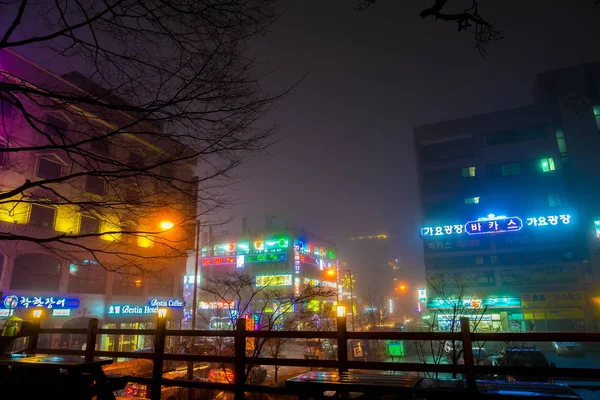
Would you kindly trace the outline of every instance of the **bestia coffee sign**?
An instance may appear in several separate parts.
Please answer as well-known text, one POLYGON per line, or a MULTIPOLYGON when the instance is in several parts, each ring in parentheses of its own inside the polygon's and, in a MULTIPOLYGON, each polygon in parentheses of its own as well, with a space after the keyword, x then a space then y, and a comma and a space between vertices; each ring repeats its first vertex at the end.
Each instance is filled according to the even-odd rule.
POLYGON ((148 302, 148 306, 155 307, 163 307, 178 308, 182 308, 185 304, 186 303, 182 300, 178 299, 171 299, 167 300, 159 299, 153 299, 148 302))

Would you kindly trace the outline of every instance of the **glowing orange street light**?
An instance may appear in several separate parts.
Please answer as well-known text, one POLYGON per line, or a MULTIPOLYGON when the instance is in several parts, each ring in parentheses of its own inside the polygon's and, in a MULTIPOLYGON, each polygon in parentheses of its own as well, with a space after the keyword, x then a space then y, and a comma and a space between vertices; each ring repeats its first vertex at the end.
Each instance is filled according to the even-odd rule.
POLYGON ((333 269, 328 269, 327 271, 327 275, 330 276, 334 276, 335 274, 335 270, 333 269))
POLYGON ((174 227, 174 223, 170 221, 166 220, 162 221, 161 221, 159 225, 161 229, 166 230, 172 229, 174 227))

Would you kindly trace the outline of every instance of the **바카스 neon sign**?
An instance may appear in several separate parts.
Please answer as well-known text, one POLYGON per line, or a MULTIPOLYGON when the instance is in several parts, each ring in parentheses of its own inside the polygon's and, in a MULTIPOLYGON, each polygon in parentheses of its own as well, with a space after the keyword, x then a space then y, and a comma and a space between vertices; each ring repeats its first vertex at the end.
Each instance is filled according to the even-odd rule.
POLYGON ((479 219, 475 221, 468 221, 465 225, 465 230, 469 235, 484 234, 518 231, 523 228, 523 223, 521 219, 517 217, 500 217, 496 218, 491 218, 479 219))
POLYGON ((567 214, 558 215, 540 216, 523 218, 514 216, 512 217, 490 215, 484 218, 480 218, 474 221, 468 221, 463 224, 459 224, 425 227, 421 228, 421 237, 428 237, 437 236, 460 235, 464 234, 473 235, 503 233, 518 231, 527 227, 536 227, 566 225, 571 224, 571 215, 567 214))

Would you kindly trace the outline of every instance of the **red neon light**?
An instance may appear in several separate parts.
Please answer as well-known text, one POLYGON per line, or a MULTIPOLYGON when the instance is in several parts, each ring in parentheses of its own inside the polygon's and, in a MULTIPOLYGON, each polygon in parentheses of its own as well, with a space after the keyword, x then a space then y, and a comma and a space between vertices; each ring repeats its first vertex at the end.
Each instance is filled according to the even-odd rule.
POLYGON ((300 255, 300 260, 301 262, 305 262, 306 258, 304 255, 300 255))
POLYGON ((203 258, 202 260, 202 264, 205 265, 209 265, 228 264, 235 264, 236 262, 236 258, 234 257, 212 257, 210 258, 203 258))
POLYGON ((311 244, 309 244, 309 252, 312 254, 314 251, 314 246, 311 244))

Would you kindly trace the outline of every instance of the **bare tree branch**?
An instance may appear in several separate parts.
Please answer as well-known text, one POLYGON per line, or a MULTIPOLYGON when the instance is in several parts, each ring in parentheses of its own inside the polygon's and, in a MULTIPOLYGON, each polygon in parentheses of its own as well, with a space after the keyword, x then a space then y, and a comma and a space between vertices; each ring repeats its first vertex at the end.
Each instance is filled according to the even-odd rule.
POLYGON ((265 33, 278 16, 278 0, 227 1, 211 0, 144 1, 140 0, 78 0, 29 2, 24 0, 3 8, 12 22, 0 31, 0 116, 1 120, 0 177, 0 245, 8 248, 13 243, 28 243, 64 259, 93 258, 110 271, 133 265, 140 270, 157 269, 171 258, 185 256, 191 247, 197 218, 206 220, 231 202, 229 186, 237 181, 236 170, 250 154, 262 151, 278 139, 276 127, 261 125, 261 119, 288 90, 273 94, 263 92, 261 82, 268 73, 247 51, 248 40, 265 33), (57 63, 81 66, 81 71, 58 75, 43 69, 18 54, 38 47, 50 52, 57 63), (56 214, 53 226, 31 227, 41 223, 31 216, 49 208, 56 214), (175 226, 166 232, 157 226, 161 219, 169 219, 175 226))
MULTIPOLYGON (((423 19, 428 17, 432 17, 436 20, 455 22, 459 32, 468 30, 472 28, 475 49, 485 58, 487 55, 486 47, 490 44, 495 43, 503 38, 503 32, 495 27, 495 21, 482 17, 479 12, 478 3, 474 0, 471 6, 463 11, 458 13, 449 13, 444 10, 450 0, 434 0, 434 4, 420 12, 419 16, 423 19)), ((374 5, 379 0, 358 0, 357 10, 363 11, 374 5)))

